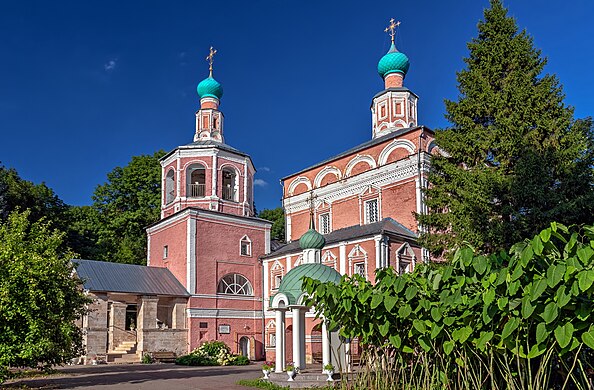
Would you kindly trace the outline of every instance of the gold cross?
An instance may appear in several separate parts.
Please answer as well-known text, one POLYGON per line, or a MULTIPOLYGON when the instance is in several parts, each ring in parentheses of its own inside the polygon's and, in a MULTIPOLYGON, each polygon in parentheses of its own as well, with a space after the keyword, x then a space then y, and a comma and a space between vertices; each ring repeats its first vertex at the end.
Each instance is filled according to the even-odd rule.
POLYGON ((391 37, 391 41, 393 45, 394 44, 394 40, 395 32, 396 28, 400 25, 401 21, 395 22, 394 18, 391 18, 390 20, 390 24, 384 31, 388 33, 391 37))
POLYGON ((317 197, 317 195, 315 195, 313 189, 312 189, 310 193, 309 201, 310 203, 310 207, 309 205, 310 211, 310 229, 315 229, 314 220, 314 202, 317 197))
POLYGON ((213 48, 211 45, 210 49, 209 54, 206 58, 209 64, 209 67, 210 77, 212 77, 213 64, 214 60, 214 56, 217 52, 217 50, 213 50, 213 48))

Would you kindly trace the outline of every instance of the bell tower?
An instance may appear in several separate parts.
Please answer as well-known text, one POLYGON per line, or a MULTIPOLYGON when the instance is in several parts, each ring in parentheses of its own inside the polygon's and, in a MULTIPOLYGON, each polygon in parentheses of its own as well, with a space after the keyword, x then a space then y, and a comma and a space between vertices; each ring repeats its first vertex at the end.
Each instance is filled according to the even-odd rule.
POLYGON ((403 81, 409 68, 410 64, 407 56, 397 50, 394 41, 396 30, 400 23, 391 18, 389 26, 384 30, 391 36, 391 45, 389 50, 380 60, 378 64, 378 72, 384 81, 385 89, 374 96, 371 107, 372 117, 372 137, 376 138, 402 128, 417 127, 417 105, 418 97, 411 91, 403 86, 403 81))
POLYGON ((224 117, 222 113, 219 109, 220 100, 223 94, 223 89, 220 83, 213 78, 213 69, 214 55, 218 52, 210 46, 210 51, 206 59, 209 63, 209 77, 200 82, 197 87, 197 91, 200 98, 200 108, 196 113, 196 131, 194 137, 194 141, 206 141, 211 140, 224 143, 223 132, 223 125, 224 117))

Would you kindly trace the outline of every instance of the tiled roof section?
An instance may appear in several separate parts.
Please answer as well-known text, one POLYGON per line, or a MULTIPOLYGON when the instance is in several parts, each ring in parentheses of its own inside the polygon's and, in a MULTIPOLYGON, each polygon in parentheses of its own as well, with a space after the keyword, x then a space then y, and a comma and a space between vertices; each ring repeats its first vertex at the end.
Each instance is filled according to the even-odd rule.
POLYGON ((243 156, 250 158, 248 154, 241 151, 227 144, 212 140, 200 141, 200 140, 185 145, 179 146, 171 151, 161 158, 161 160, 164 160, 177 150, 180 149, 203 148, 210 148, 215 147, 221 150, 223 150, 243 156))
POLYGON ((431 131, 427 128, 423 126, 416 126, 418 127, 404 128, 400 129, 387 134, 377 138, 367 141, 339 154, 322 161, 300 171, 284 177, 281 180, 283 181, 291 177, 293 177, 305 172, 324 165, 330 162, 376 145, 381 143, 403 135, 416 130, 423 129, 431 131))
MULTIPOLYGON (((324 235, 326 242, 326 246, 338 242, 385 233, 390 233, 414 240, 419 237, 412 231, 392 218, 386 218, 381 221, 375 223, 362 225, 356 225, 336 230, 328 234, 324 235)), ((295 240, 262 257, 263 258, 271 258, 280 256, 291 253, 300 252, 299 240, 295 240)))
POLYGON ((168 269, 155 267, 89 260, 74 259, 71 261, 77 265, 76 272, 78 276, 83 282, 84 289, 94 292, 115 292, 145 295, 186 296, 190 295, 184 287, 174 276, 168 269))

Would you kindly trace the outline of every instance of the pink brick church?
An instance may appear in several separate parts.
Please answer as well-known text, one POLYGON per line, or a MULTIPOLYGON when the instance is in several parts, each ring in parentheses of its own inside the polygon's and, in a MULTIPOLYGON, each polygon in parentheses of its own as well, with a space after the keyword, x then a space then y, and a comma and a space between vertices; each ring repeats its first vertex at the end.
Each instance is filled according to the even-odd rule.
MULTIPOLYGON (((429 260, 416 241, 419 228, 413 214, 425 212, 421 189, 426 186, 430 155, 435 149, 432 131, 417 122, 418 97, 403 84, 409 65, 408 57, 396 49, 392 38, 395 24, 391 22, 392 47, 377 63, 384 87, 371 100, 370 140, 283 178, 283 205, 286 222, 286 244, 271 245, 270 233, 271 223, 254 216, 253 188, 255 169, 251 157, 225 143, 224 116, 220 108, 223 89, 213 77, 212 68, 213 49, 208 57, 211 65, 209 76, 197 85, 200 102, 193 142, 176 148, 162 158, 162 191, 161 220, 148 228, 148 269, 159 268, 173 277, 172 285, 114 293, 107 284, 102 290, 90 289, 104 306, 98 317, 87 319, 86 327, 108 329, 104 351, 100 340, 97 352, 109 353, 118 348, 118 342, 109 332, 115 330, 113 308, 135 307, 138 326, 131 333, 152 335, 151 343, 136 344, 135 354, 153 350, 174 349, 178 353, 187 353, 207 340, 222 340, 235 352, 246 355, 251 359, 277 360, 277 371, 286 362, 296 362, 300 366, 318 361, 330 362, 331 335, 300 299, 300 282, 295 275, 319 274, 334 280, 342 275, 358 274, 373 281, 376 269, 393 266, 400 273, 412 271, 416 263, 429 260), (160 326, 171 333, 169 344, 153 340, 160 334, 152 329, 160 326)), ((352 340, 343 348, 351 360, 358 352, 357 340, 352 340)), ((125 339, 132 344, 135 338, 130 335, 125 339)))

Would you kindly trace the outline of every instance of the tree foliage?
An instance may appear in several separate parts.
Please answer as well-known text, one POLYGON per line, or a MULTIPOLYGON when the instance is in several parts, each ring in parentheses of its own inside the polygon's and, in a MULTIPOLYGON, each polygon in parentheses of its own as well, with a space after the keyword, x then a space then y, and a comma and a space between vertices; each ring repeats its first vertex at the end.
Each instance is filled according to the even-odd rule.
POLYGON ((273 222, 271 229, 271 238, 276 240, 285 241, 285 221, 284 212, 281 206, 273 209, 264 209, 258 213, 258 217, 273 222))
POLYGON ((82 353, 82 337, 80 329, 75 325, 75 321, 81 317, 89 300, 79 288, 80 280, 72 276, 74 266, 69 262, 73 254, 61 252, 64 234, 50 228, 49 224, 45 221, 30 222, 32 211, 20 212, 16 211, 9 214, 5 222, 0 222, 0 381, 5 377, 8 366, 25 366, 34 367, 61 364, 82 353))
POLYGON ((508 246, 520 239, 534 234, 554 220, 569 224, 590 222, 594 207, 593 177, 594 145, 591 119, 573 120, 573 108, 564 105, 562 87, 554 75, 542 74, 546 61, 534 47, 532 38, 524 31, 519 32, 515 20, 509 16, 499 0, 491 0, 491 8, 484 11, 484 20, 478 24, 478 36, 468 44, 469 56, 465 60, 467 67, 457 74, 459 94, 458 101, 446 101, 447 118, 452 127, 436 131, 436 142, 446 153, 432 157, 431 187, 425 192, 430 214, 419 216, 421 224, 428 229, 421 239, 423 245, 438 255, 466 241, 484 252, 492 252, 508 246))
MULTIPOLYGON (((145 229, 148 225, 159 220, 160 213, 161 187, 161 170, 159 160, 165 153, 159 150, 152 155, 134 156, 128 165, 114 168, 108 175, 108 181, 96 188, 93 197, 94 203, 92 207, 96 212, 89 210, 83 211, 87 220, 96 224, 95 231, 98 247, 97 253, 100 260, 139 264, 145 264, 147 240, 145 229)), ((84 225, 79 228, 85 229, 84 225)))
POLYGON ((552 381, 557 374, 567 374, 566 360, 577 359, 584 369, 593 360, 582 353, 588 348, 594 350, 594 226, 586 226, 581 230, 568 228, 561 224, 553 223, 532 239, 516 243, 510 250, 487 256, 477 255, 471 247, 464 247, 456 251, 452 261, 442 266, 419 264, 412 274, 396 275, 391 267, 377 271, 375 286, 358 276, 344 277, 339 285, 305 279, 304 288, 311 296, 310 302, 329 322, 329 328, 339 328, 342 335, 349 338, 359 337, 360 343, 391 347, 405 363, 421 352, 431 362, 444 370, 443 377, 451 379, 460 373, 456 367, 471 363, 458 361, 463 357, 472 357, 476 365, 483 365, 486 383, 503 384, 507 379, 496 369, 488 367, 490 359, 495 355, 496 361, 521 362, 515 376, 522 376, 552 356, 559 371, 551 374, 552 381))

